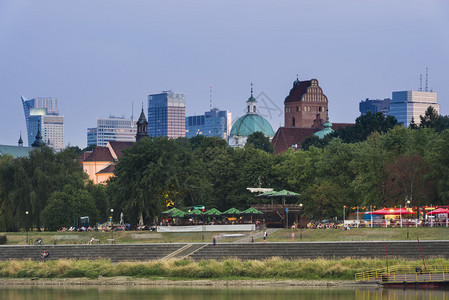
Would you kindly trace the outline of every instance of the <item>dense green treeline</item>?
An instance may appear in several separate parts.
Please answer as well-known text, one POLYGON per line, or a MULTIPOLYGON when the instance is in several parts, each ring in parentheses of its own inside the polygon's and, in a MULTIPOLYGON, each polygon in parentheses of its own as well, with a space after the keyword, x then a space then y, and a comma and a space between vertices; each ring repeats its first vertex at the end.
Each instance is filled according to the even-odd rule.
POLYGON ((438 132, 430 128, 410 129, 398 125, 384 134, 374 132, 363 142, 345 143, 336 137, 324 148, 311 147, 308 151, 289 151, 276 155, 257 149, 250 143, 243 149, 230 149, 223 140, 212 138, 196 137, 192 139, 171 140, 160 138, 142 140, 134 147, 126 150, 116 169, 116 177, 107 185, 113 207, 121 208, 131 224, 137 222, 141 215, 145 222, 152 222, 167 205, 186 206, 201 204, 223 210, 231 207, 246 208, 258 201, 246 188, 257 186, 259 175, 264 186, 279 190, 285 188, 302 194, 298 201, 304 204, 306 214, 315 219, 340 216, 344 205, 350 207, 371 205, 376 207, 404 205, 409 199, 413 206, 427 204, 447 204, 449 195, 449 154, 446 148, 449 143, 449 130, 438 132))
MULTIPOLYGON (((286 189, 302 194, 299 199, 291 200, 303 203, 305 214, 313 219, 341 216, 343 207, 395 206, 404 205, 409 199, 413 206, 427 204, 449 204, 449 130, 440 128, 445 124, 444 118, 423 118, 424 125, 417 128, 406 128, 399 124, 389 129, 380 123, 396 124, 394 121, 383 119, 376 128, 370 121, 364 123, 373 128, 366 139, 345 141, 337 136, 327 140, 327 144, 317 147, 310 143, 308 150, 290 150, 276 156, 261 135, 253 135, 244 149, 231 149, 223 139, 199 136, 189 139, 172 140, 164 138, 143 139, 130 148, 126 149, 115 169, 116 177, 112 178, 107 186, 93 185, 83 172, 76 151, 70 148, 56 154, 45 147, 32 152, 29 158, 12 159, 6 156, 0 157, 0 231, 16 231, 26 228, 27 220, 30 227, 54 230, 64 226, 73 226, 76 217, 89 215, 91 223, 106 221, 110 208, 114 208, 114 221, 123 213, 125 222, 136 224, 142 218, 147 225, 159 219, 161 212, 171 205, 179 207, 201 204, 223 210, 233 207, 244 209, 259 201, 245 188, 257 186, 260 178, 264 187, 271 187, 277 190, 286 189), (24 211, 30 211, 27 219, 24 211)), ((368 116, 378 122, 379 116, 368 116)))
POLYGON ((79 159, 79 155, 69 148, 59 153, 55 153, 49 148, 43 147, 31 152, 30 157, 14 159, 6 155, 0 157, 0 231, 16 231, 25 229, 26 227, 39 229, 43 227, 49 230, 56 230, 64 226, 73 226, 76 219, 82 216, 90 216, 91 223, 105 219, 108 205, 105 187, 101 186, 96 186, 87 180, 87 176, 83 171, 79 159))

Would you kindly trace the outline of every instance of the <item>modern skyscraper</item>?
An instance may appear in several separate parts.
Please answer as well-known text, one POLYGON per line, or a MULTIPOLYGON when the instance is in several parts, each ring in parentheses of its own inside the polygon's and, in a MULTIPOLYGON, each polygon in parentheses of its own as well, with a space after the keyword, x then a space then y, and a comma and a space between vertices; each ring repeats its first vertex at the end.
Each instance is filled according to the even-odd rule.
POLYGON ((390 104, 391 100, 390 98, 386 98, 382 100, 380 99, 374 99, 372 100, 367 98, 365 101, 361 101, 359 104, 359 108, 361 115, 364 115, 369 111, 375 114, 379 112, 383 113, 384 116, 388 116, 390 111, 390 104))
POLYGON ((38 131, 38 127, 40 126, 43 143, 52 148, 56 151, 61 151, 64 147, 64 116, 59 116, 57 98, 53 99, 49 97, 43 98, 36 98, 28 100, 21 96, 25 117, 27 129, 28 146, 30 147, 35 140, 36 135, 38 131))
POLYGON ((87 128, 87 146, 95 144, 102 147, 106 146, 107 142, 110 141, 135 142, 137 130, 136 123, 133 119, 129 119, 124 117, 119 117, 111 116, 108 118, 97 118, 97 128, 87 128))
POLYGON ((439 114, 440 108, 437 102, 437 92, 407 91, 399 91, 392 93, 392 99, 390 105, 390 115, 395 117, 399 123, 403 123, 407 128, 413 120, 418 126, 420 123, 420 116, 424 116, 426 111, 429 106, 432 106, 439 114))
POLYGON ((172 138, 185 137, 185 94, 176 94, 171 91, 164 91, 160 94, 148 95, 148 129, 150 138, 158 136, 172 138))
POLYGON ((221 111, 217 107, 208 112, 203 115, 186 117, 185 121, 186 131, 186 137, 189 138, 193 137, 197 135, 202 135, 210 137, 219 137, 227 140, 228 139, 231 128, 232 117, 231 113, 226 110, 221 111))

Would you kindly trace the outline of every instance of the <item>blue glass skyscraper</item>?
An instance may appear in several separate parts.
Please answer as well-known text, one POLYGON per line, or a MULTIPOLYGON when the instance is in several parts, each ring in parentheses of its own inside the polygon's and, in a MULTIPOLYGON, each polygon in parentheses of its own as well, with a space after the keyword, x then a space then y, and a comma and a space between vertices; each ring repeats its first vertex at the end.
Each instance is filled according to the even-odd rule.
POLYGON ((165 91, 159 94, 148 95, 148 132, 150 137, 157 137, 155 136, 174 138, 185 137, 185 94, 176 94, 170 91, 165 91))
POLYGON ((189 138, 193 137, 197 135, 202 135, 210 137, 219 137, 225 139, 227 139, 229 135, 231 127, 231 113, 226 110, 221 110, 215 108, 208 112, 203 115, 186 117, 186 137, 189 138))

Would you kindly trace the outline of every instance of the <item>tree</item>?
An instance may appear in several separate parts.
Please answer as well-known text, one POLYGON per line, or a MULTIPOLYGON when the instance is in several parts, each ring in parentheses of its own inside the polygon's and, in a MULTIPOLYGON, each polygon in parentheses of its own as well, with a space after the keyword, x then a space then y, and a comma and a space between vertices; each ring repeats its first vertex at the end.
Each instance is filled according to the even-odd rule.
POLYGON ((258 131, 257 131, 248 136, 246 145, 252 145, 255 149, 259 149, 264 151, 268 153, 274 153, 274 151, 273 146, 268 137, 265 136, 262 132, 258 131))
POLYGON ((449 129, 449 117, 447 116, 443 116, 439 115, 437 111, 431 106, 429 106, 426 111, 424 116, 420 116, 421 123, 420 124, 419 128, 429 128, 433 129, 438 132, 440 132, 446 129, 449 129))
POLYGON ((134 225, 138 222, 141 216, 146 223, 154 221, 166 207, 168 200, 176 206, 183 206, 184 200, 193 194, 202 196, 202 175, 201 170, 192 153, 186 146, 185 141, 157 137, 140 140, 132 147, 125 150, 116 167, 116 176, 108 184, 108 193, 112 200, 113 207, 122 209, 128 222, 134 225))
POLYGON ((46 230, 56 231, 62 227, 68 227, 74 224, 74 220, 84 216, 89 216, 90 222, 95 224, 95 220, 98 220, 98 211, 95 206, 95 201, 91 194, 85 189, 78 189, 75 187, 67 184, 62 191, 57 191, 52 194, 48 201, 48 205, 42 210, 42 220, 46 230))
POLYGON ((374 114, 369 111, 365 114, 357 118, 354 126, 340 127, 337 131, 333 133, 333 136, 341 138, 345 143, 351 143, 360 142, 366 140, 369 135, 374 132, 384 133, 388 131, 398 124, 397 120, 393 116, 389 116, 385 117, 382 113, 379 112, 374 114))
POLYGON ((388 190, 387 197, 387 205, 398 205, 405 202, 405 199, 410 199, 414 205, 425 205, 428 199, 432 199, 435 190, 434 183, 430 178, 431 173, 432 171, 428 163, 427 164, 421 156, 408 154, 410 155, 400 155, 396 160, 385 167, 385 173, 387 177, 388 190))
POLYGON ((323 137, 322 139, 314 134, 309 136, 301 142, 301 148, 304 150, 309 150, 311 146, 318 148, 323 148, 327 146, 334 137, 332 134, 328 134, 323 137))
POLYGON ((431 128, 435 129, 437 127, 437 123, 439 118, 439 115, 437 111, 431 106, 429 106, 426 110, 424 116, 420 116, 420 128, 431 128))

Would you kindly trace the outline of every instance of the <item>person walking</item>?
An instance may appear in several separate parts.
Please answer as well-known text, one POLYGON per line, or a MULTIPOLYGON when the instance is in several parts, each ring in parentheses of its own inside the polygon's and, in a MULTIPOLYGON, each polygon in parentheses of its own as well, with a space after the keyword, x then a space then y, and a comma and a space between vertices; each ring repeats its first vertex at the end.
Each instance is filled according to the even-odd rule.
POLYGON ((263 234, 263 238, 264 242, 266 242, 267 236, 267 231, 265 230, 263 234))

